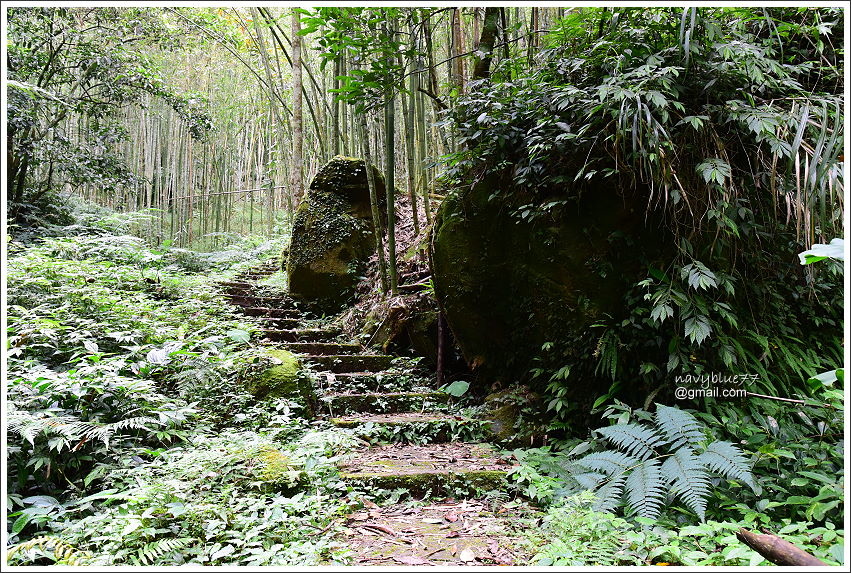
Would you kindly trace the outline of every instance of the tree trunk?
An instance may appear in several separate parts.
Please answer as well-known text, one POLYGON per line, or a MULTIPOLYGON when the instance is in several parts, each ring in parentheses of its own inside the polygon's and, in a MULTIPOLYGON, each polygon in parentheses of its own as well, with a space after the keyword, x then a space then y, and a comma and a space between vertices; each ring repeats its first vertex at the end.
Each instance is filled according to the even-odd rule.
MULTIPOLYGON (((415 235, 419 235, 419 217, 418 213, 415 180, 416 165, 414 143, 414 109, 415 75, 413 72, 413 61, 409 62, 410 72, 408 78, 408 94, 401 94, 404 128, 407 174, 407 188, 412 210, 412 216, 415 235)), ((400 66, 403 66, 402 56, 400 54, 399 58, 400 66)))
POLYGON ((452 16, 452 54, 453 83, 457 88, 459 94, 464 93, 464 61, 461 55, 465 53, 465 48, 462 27, 462 20, 461 16, 462 12, 460 8, 454 8, 452 16))
POLYGON ((388 289, 387 271, 385 262, 383 242, 381 237, 382 229, 376 185, 373 177, 372 166, 373 165, 367 128, 366 113, 359 114, 359 128, 362 147, 370 196, 370 200, 375 239, 376 249, 378 260, 379 274, 382 292, 386 293, 388 289))
MULTIPOLYGON (((387 80, 389 84, 385 86, 385 183, 387 202, 387 226, 388 264, 390 291, 393 296, 398 295, 395 242, 395 111, 394 87, 391 80, 387 80)), ((386 33, 391 40, 395 39, 395 18, 389 18, 385 26, 386 33)))
POLYGON ((784 566, 826 566, 827 564, 810 554, 787 541, 773 534, 757 534, 741 528, 736 535, 739 540, 774 564, 784 566))
POLYGON ((482 32, 477 49, 485 55, 481 58, 476 60, 473 75, 473 79, 482 79, 490 76, 490 67, 492 59, 492 53, 496 41, 500 17, 500 8, 494 7, 486 7, 484 21, 482 28, 482 32))
POLYGON ((298 12, 293 8, 291 19, 292 45, 292 62, 293 84, 292 94, 293 100, 293 138, 291 168, 290 192, 293 198, 293 202, 296 206, 300 202, 302 193, 303 134, 302 115, 302 93, 301 38, 299 34, 300 24, 298 12))

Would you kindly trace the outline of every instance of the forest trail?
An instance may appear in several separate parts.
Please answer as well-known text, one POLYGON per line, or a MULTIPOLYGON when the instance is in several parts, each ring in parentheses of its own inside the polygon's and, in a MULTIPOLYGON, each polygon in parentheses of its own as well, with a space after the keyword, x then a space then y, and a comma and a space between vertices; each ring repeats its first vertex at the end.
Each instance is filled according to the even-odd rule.
POLYGON ((297 301, 285 296, 265 296, 257 291, 258 281, 278 271, 278 262, 269 261, 219 285, 233 305, 240 307, 243 313, 265 321, 261 343, 296 353, 319 374, 319 408, 316 416, 340 428, 349 428, 371 443, 339 466, 340 476, 358 490, 403 490, 422 503, 388 503, 379 505, 364 499, 364 508, 345 517, 341 530, 341 541, 352 550, 352 564, 370 565, 519 565, 528 563, 529 553, 521 539, 522 520, 516 519, 522 502, 509 502, 505 492, 511 462, 504 460, 488 442, 487 422, 466 418, 450 402, 450 396, 433 388, 431 377, 401 366, 394 355, 368 353, 361 344, 346 339, 338 326, 313 319, 299 308, 297 301))

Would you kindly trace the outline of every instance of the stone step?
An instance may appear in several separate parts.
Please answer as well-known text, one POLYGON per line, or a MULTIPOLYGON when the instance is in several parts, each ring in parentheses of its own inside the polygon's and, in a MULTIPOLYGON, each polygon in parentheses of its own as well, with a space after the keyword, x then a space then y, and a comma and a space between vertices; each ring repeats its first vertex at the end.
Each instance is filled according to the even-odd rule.
POLYGON ((376 393, 340 393, 328 394, 321 398, 326 410, 333 416, 344 416, 352 413, 373 412, 390 413, 432 410, 437 407, 444 406, 448 401, 449 395, 443 392, 431 391, 424 392, 398 392, 376 393))
POLYGON ((488 433, 489 423, 443 412, 401 412, 399 413, 363 413, 331 418, 329 422, 338 427, 355 429, 356 434, 373 442, 401 442, 422 444, 427 443, 438 443, 454 441, 483 440, 491 437, 488 433))
POLYGON ((267 271, 257 271, 246 273, 242 273, 235 276, 239 279, 246 280, 261 280, 267 278, 273 274, 277 273, 277 270, 271 270, 267 271))
POLYGON ((429 377, 413 376, 410 372, 376 371, 374 372, 345 372, 337 373, 327 372, 320 375, 318 382, 319 387, 327 394, 394 392, 427 392, 432 391, 432 381, 429 377))
POLYGON ((363 350, 362 345, 354 343, 316 342, 291 342, 286 344, 287 350, 296 353, 300 353, 314 355, 339 355, 347 353, 356 353, 363 350))
MULTIPOLYGON (((532 563, 535 551, 528 541, 527 528, 544 516, 541 512, 518 500, 501 499, 486 495, 480 498, 406 501, 392 504, 370 505, 347 515, 338 535, 340 544, 349 549, 347 565, 362 568, 387 565, 399 568, 400 564, 430 565, 453 571, 469 565, 502 566, 527 566, 532 563)), ((340 565, 328 560, 321 565, 340 565)))
POLYGON ((327 370, 335 373, 356 372, 366 371, 377 372, 388 368, 391 364, 395 356, 389 355, 310 355, 304 358, 307 362, 311 362, 317 365, 319 370, 327 370))
POLYGON ((254 308, 259 307, 273 308, 280 309, 292 304, 292 300, 284 296, 277 296, 273 297, 265 296, 261 296, 250 294, 228 294, 227 297, 232 305, 254 308))
POLYGON ((507 475, 513 464, 501 458, 486 444, 447 443, 443 444, 413 445, 393 444, 369 448, 355 453, 351 459, 340 464, 340 478, 365 487, 391 490, 401 488, 408 490, 415 496, 440 495, 456 496, 465 492, 471 494, 505 488, 507 475))
MULTIPOLYGON (((264 335, 271 340, 283 342, 324 342, 332 340, 341 333, 340 328, 314 328, 292 329, 263 329, 264 335)), ((283 321, 292 321, 296 323, 301 322, 296 319, 271 319, 263 322, 274 324, 283 321)))
POLYGON ((243 281, 223 281, 216 283, 219 286, 227 288, 233 288, 252 289, 256 287, 255 283, 243 281))
POLYGON ((245 315, 266 318, 278 319, 285 318, 296 318, 301 316, 301 312, 293 308, 277 308, 261 307, 243 306, 242 311, 245 315))
POLYGON ((282 328, 261 328, 259 331, 261 337, 277 342, 281 341, 279 332, 289 332, 301 326, 301 320, 294 318, 284 318, 282 319, 271 319, 268 321, 263 321, 269 325, 279 326, 282 328))

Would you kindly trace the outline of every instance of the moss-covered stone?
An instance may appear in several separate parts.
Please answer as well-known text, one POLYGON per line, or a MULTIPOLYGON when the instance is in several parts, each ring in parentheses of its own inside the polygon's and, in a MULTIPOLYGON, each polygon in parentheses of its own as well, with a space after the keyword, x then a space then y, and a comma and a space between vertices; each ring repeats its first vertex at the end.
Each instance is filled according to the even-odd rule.
MULTIPOLYGON (((326 311, 336 311, 349 301, 360 278, 365 272, 368 259, 375 249, 374 228, 371 214, 370 199, 364 160, 337 155, 317 173, 305 197, 296 212, 287 262, 288 285, 292 294, 326 311)), ((379 197, 384 198, 384 185, 382 175, 371 165, 379 197)))
POLYGON ((258 351, 251 351, 237 361, 241 366, 239 377, 246 390, 258 399, 265 399, 281 397, 289 399, 305 408, 308 414, 312 414, 315 410, 317 399, 313 385, 309 378, 301 375, 302 364, 296 355, 284 349, 263 348, 258 351))
POLYGON ((495 392, 487 396, 484 400, 484 418, 490 423, 489 428, 495 439, 506 445, 531 445, 546 432, 547 425, 540 419, 544 409, 539 395, 530 391, 526 385, 520 385, 495 392))
MULTIPOLYGON (((435 221, 431 254, 435 292, 449 325, 468 363, 479 371, 481 383, 498 381, 509 384, 528 379, 544 342, 562 341, 560 350, 588 352, 597 343, 590 325, 604 318, 623 316, 623 297, 627 289, 646 274, 646 263, 641 254, 661 255, 658 224, 645 218, 646 196, 622 194, 618 187, 586 189, 580 197, 576 192, 561 212, 532 222, 510 215, 523 205, 543 201, 510 187, 511 177, 507 172, 503 178, 492 177, 450 194, 440 208, 435 221)), ((591 383, 588 388, 577 388, 577 398, 600 390, 591 383)), ((562 189, 559 199, 569 195, 562 189)), ((568 354, 563 363, 571 362, 568 354)))

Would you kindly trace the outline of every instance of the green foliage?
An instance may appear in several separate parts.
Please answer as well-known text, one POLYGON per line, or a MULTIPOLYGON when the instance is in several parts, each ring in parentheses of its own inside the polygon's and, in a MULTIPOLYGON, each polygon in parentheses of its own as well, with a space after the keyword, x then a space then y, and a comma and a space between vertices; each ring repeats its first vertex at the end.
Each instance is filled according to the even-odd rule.
POLYGON ((570 388, 608 379, 611 386, 601 401, 617 396, 638 403, 654 391, 669 392, 676 376, 730 371, 758 375, 746 390, 786 397, 810 395, 801 381, 836 365, 841 355, 841 279, 829 268, 814 273, 788 266, 788 261, 808 245, 840 234, 842 214, 841 135, 844 129, 841 102, 842 19, 836 10, 717 8, 585 9, 571 11, 556 25, 533 69, 511 76, 508 62, 460 99, 450 114, 464 148, 452 156, 443 176, 450 186, 463 186, 490 176, 503 182, 490 197, 520 221, 546 226, 559 222, 584 195, 612 186, 646 200, 648 224, 672 229, 664 244, 640 258, 648 273, 624 297, 621 313, 599 317, 594 326, 568 340, 555 340, 537 370, 557 418, 568 421, 578 405, 569 402, 570 388))
POLYGON ((416 49, 412 41, 405 42, 386 34, 376 34, 376 29, 390 21, 397 21, 400 16, 416 19, 417 10, 394 7, 368 8, 364 7, 328 8, 323 7, 301 12, 302 35, 321 31, 318 39, 323 67, 331 61, 344 55, 353 56, 352 60, 357 66, 346 75, 337 77, 343 82, 340 88, 333 91, 339 100, 355 105, 360 113, 381 105, 404 85, 405 67, 398 59, 401 54, 407 62, 424 55, 416 49))
POLYGON ((179 94, 166 87, 145 52, 154 46, 175 48, 180 31, 165 24, 158 11, 140 9, 45 7, 18 7, 9 11, 8 71, 10 80, 8 122, 10 212, 19 224, 33 226, 45 219, 63 220, 55 210, 55 191, 68 184, 74 187, 89 183, 113 190, 140 180, 125 166, 117 146, 127 135, 115 116, 125 104, 138 101, 144 93, 162 98, 184 119, 194 137, 202 137, 212 126, 202 94, 179 94), (78 134, 68 133, 67 120, 74 117, 86 119, 77 124, 78 134))
MULTIPOLYGON (((769 565, 765 559, 738 540, 735 534, 738 529, 752 527, 748 522, 729 520, 724 522, 714 521, 684 527, 669 521, 661 521, 653 525, 632 523, 611 513, 594 510, 595 497, 587 491, 563 499, 548 510, 544 518, 541 530, 528 532, 539 547, 533 565, 581 566, 654 565, 708 566, 746 566, 769 565)), ((774 530, 778 535, 832 565, 843 564, 844 532, 833 527, 820 527, 808 522, 791 523, 787 520, 774 530)))
POLYGON ((595 510, 610 511, 624 502, 631 514, 647 519, 659 519, 663 506, 677 499, 701 520, 705 521, 713 474, 748 485, 758 495, 761 491, 741 450, 729 441, 707 439, 706 428, 691 414, 677 408, 657 404, 655 416, 639 410, 635 415, 652 424, 632 422, 622 419, 615 424, 594 431, 616 449, 603 449, 603 445, 595 442, 579 442, 567 453, 555 454, 546 449, 535 450, 533 454, 514 452, 521 465, 512 475, 519 484, 527 483, 525 494, 548 504, 574 491, 589 490, 596 493, 595 510), (596 450, 579 458, 575 457, 589 450, 596 450))
POLYGON ((805 265, 827 259, 833 259, 843 261, 845 260, 844 251, 844 239, 835 238, 828 244, 813 244, 812 248, 799 254, 801 264, 805 265))
POLYGON ((277 244, 242 245, 239 257, 216 252, 206 256, 186 250, 146 248, 138 238, 103 230, 126 231, 123 220, 93 209, 88 218, 30 245, 11 242, 8 271, 9 301, 8 478, 10 563, 20 565, 72 564, 89 566, 204 564, 259 565, 315 565, 341 552, 330 524, 345 507, 335 465, 338 456, 363 443, 344 432, 310 432, 298 406, 286 397, 259 402, 236 383, 237 365, 257 327, 251 319, 236 320, 207 277, 192 274, 199 267, 221 269, 226 277, 257 263, 246 258, 281 248, 277 244))

